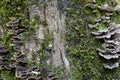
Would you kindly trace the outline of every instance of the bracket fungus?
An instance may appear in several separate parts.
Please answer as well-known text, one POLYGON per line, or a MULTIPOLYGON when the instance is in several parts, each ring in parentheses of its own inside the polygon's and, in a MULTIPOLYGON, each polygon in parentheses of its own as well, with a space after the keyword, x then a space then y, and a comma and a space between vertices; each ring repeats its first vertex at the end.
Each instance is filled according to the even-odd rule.
POLYGON ((12 29, 15 29, 17 27, 18 28, 20 21, 20 19, 12 18, 10 18, 10 20, 7 24, 6 22, 6 26, 12 29))
MULTIPOLYGON (((102 45, 102 49, 97 49, 99 53, 100 56, 107 60, 116 59, 118 59, 120 55, 119 53, 120 51, 120 44, 119 46, 120 42, 120 24, 111 23, 108 27, 101 31, 102 30, 95 31, 97 32, 92 32, 92 34, 96 36, 97 39, 103 39, 104 41, 104 43, 102 45)), ((119 66, 119 65, 118 61, 117 63, 109 64, 111 65, 105 64, 104 66, 105 68, 110 69, 111 69, 115 68, 119 66)))
MULTIPOLYGON (((105 67, 103 68, 109 69, 113 69, 118 67, 119 65, 118 59, 120 55, 119 53, 120 51, 120 24, 112 23, 112 20, 111 19, 114 14, 114 12, 119 12, 120 10, 120 5, 117 4, 113 7, 111 7, 107 4, 103 4, 105 5, 97 6, 95 7, 99 9, 97 10, 104 11, 105 15, 100 17, 101 16, 99 16, 94 19, 95 23, 93 24, 88 24, 89 29, 90 28, 93 28, 97 31, 92 32, 92 36, 93 34, 96 38, 97 39, 104 41, 102 45, 101 44, 101 48, 97 48, 98 54, 99 56, 103 57, 106 61, 107 63, 103 65, 105 67), (103 29, 99 29, 100 24, 102 24, 100 25, 104 24, 104 26, 107 26, 103 28, 103 26, 101 26, 102 28, 103 29), (117 60, 116 62, 112 62, 113 60, 117 60)), ((96 6, 93 3, 94 7, 96 6)))
POLYGON ((104 67, 107 69, 113 69, 119 67, 119 63, 117 61, 116 63, 112 63, 111 65, 111 63, 107 64, 104 64, 104 67))
POLYGON ((103 5, 98 7, 100 10, 108 12, 113 12, 115 10, 107 4, 105 4, 103 5))
POLYGON ((11 69, 15 67, 11 66, 12 65, 11 60, 8 55, 9 55, 9 53, 5 47, 4 46, 0 46, 0 69, 11 69))
POLYGON ((116 5, 115 7, 115 11, 120 12, 120 5, 116 5))
POLYGON ((93 25, 92 24, 88 24, 89 28, 93 28, 98 29, 98 27, 96 27, 100 24, 98 23, 97 23, 93 25))
POLYGON ((47 75, 48 80, 58 80, 57 76, 56 78, 55 75, 54 75, 50 72, 48 72, 47 75))
POLYGON ((92 3, 89 3, 85 6, 92 9, 96 8, 96 5, 92 3))
MULTIPOLYGON (((22 33, 24 32, 26 28, 22 27, 21 27, 20 23, 21 25, 21 20, 19 19, 14 18, 10 18, 10 21, 7 23, 6 24, 8 31, 8 33, 10 36, 9 40, 11 41, 11 44, 10 44, 12 48, 13 53, 11 58, 8 58, 9 53, 5 47, 1 46, 0 49, 0 69, 13 69, 14 67, 15 71, 16 77, 21 79, 24 80, 42 80, 41 74, 41 70, 40 69, 36 67, 32 67, 32 68, 28 66, 28 61, 29 63, 28 59, 25 58, 26 55, 24 54, 22 54, 21 47, 23 46, 23 42, 21 38, 22 33)), ((48 79, 52 80, 56 80, 54 76, 49 76, 50 78, 48 79)), ((52 48, 52 44, 49 44, 48 46, 48 50, 50 50, 52 48)))

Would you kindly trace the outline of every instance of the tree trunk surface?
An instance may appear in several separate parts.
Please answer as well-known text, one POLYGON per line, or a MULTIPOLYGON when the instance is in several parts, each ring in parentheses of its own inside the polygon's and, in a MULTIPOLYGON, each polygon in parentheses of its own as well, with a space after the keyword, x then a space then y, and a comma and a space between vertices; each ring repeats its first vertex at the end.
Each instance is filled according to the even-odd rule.
MULTIPOLYGON (((13 2, 9 0, 4 0, 0 2, 0 41, 0 71, 1 75, 0 76, 0 80, 34 80, 34 78, 22 78, 16 75, 22 73, 17 71, 18 65, 22 67, 25 65, 25 70, 26 68, 30 69, 34 67, 40 70, 41 79, 37 79, 38 76, 35 76, 35 80, 120 80, 120 76, 119 59, 112 59, 107 57, 103 55, 101 57, 100 52, 106 53, 104 52, 106 51, 98 49, 103 47, 107 49, 108 48, 102 45, 110 38, 105 39, 111 34, 110 36, 115 35, 114 38, 117 38, 119 44, 119 27, 116 34, 109 31, 107 33, 103 30, 109 30, 109 26, 114 23, 119 26, 120 24, 120 0, 27 0, 21 1, 17 0, 13 0, 13 2), (10 35, 9 27, 13 26, 14 24, 8 27, 8 22, 12 19, 20 19, 21 22, 19 28, 22 24, 25 30, 19 34, 20 38, 22 38, 21 45, 17 47, 17 51, 13 51, 13 41, 10 39, 17 36, 10 35), (18 50, 25 58, 28 63, 20 65, 18 61, 12 63, 12 64, 16 63, 14 69, 2 69, 1 65, 8 64, 17 52, 18 50), (5 48, 10 56, 3 55, 2 52, 2 48, 5 48), (3 56, 7 57, 8 62, 4 63, 6 62, 2 59, 3 56), (112 65, 117 62, 118 64, 112 65), (104 36, 103 34, 108 34, 104 36), (97 39, 101 37, 101 39, 97 39)), ((36 75, 40 73, 32 69, 30 77, 36 75)), ((114 30, 114 27, 110 28, 114 30)), ((116 47, 119 47, 118 43, 116 47)), ((116 52, 117 55, 120 52, 116 52)), ((23 69, 23 73, 25 73, 23 69)), ((110 48, 111 50, 111 45, 110 48)))

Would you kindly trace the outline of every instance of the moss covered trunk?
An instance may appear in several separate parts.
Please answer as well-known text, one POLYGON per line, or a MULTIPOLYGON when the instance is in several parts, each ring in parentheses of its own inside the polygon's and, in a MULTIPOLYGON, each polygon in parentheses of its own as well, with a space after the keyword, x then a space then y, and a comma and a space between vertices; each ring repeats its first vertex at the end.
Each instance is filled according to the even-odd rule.
POLYGON ((34 67, 38 69, 39 69, 39 72, 35 71, 27 72, 31 75, 30 77, 34 76, 35 75, 42 77, 40 79, 36 78, 24 78, 20 76, 16 76, 18 67, 15 67, 18 65, 18 61, 16 60, 14 69, 7 70, 6 68, 4 69, 1 68, 1 75, 3 80, 18 80, 19 77, 23 80, 34 80, 89 80, 119 80, 120 78, 120 69, 119 67, 111 70, 103 68, 103 64, 107 62, 108 61, 98 55, 97 48, 100 48, 102 43, 103 43, 103 40, 99 40, 94 37, 91 33, 96 30, 103 30, 108 26, 109 22, 105 19, 107 14, 112 13, 113 13, 111 18, 110 16, 110 23, 115 22, 113 23, 119 24, 120 22, 120 13, 118 12, 111 12, 110 10, 106 9, 106 4, 112 7, 113 9, 116 5, 120 5, 120 1, 118 0, 27 0, 21 1, 17 0, 13 0, 13 2, 9 0, 3 0, 1 1, 0 2, 0 19, 1 17, 0 21, 1 46, 5 46, 10 55, 9 54, 10 60, 14 57, 15 53, 13 45, 13 40, 12 42, 11 37, 13 37, 13 35, 11 36, 9 31, 8 22, 15 18, 20 19, 21 22, 19 27, 22 26, 25 30, 19 35, 22 42, 22 45, 18 46, 16 50, 19 50, 22 55, 24 55, 27 62, 24 67, 30 69, 34 67), (97 18, 103 18, 101 19, 105 22, 99 22, 97 18))
MULTIPOLYGON (((13 2, 8 0, 9 1, 3 0, 2 3, 1 11, 4 12, 0 15, 2 16, 4 24, 2 24, 3 27, 7 25, 5 24, 12 19, 10 18, 16 18, 21 19, 21 25, 25 27, 27 29, 22 33, 20 34, 23 36, 21 36, 23 44, 22 46, 19 46, 20 52, 27 58, 28 62, 27 66, 25 67, 30 68, 36 66, 37 68, 42 70, 41 75, 41 76, 45 77, 43 79, 47 80, 51 80, 55 78, 59 79, 60 80, 70 80, 68 76, 70 71, 69 61, 68 60, 66 56, 65 47, 65 30, 66 26, 65 22, 66 18, 66 13, 65 9, 67 6, 67 1, 47 0, 32 0, 20 1, 14 0, 13 2), (11 5, 13 5, 15 8, 12 9, 11 5), (11 6, 8 8, 6 7, 11 6), (11 11, 10 13, 8 12, 11 11)), ((8 71, 1 70, 3 78, 3 80, 11 80, 9 79, 13 80, 13 78, 5 77, 8 75, 9 76, 10 71, 6 72, 8 71), (8 73, 7 75, 5 74, 3 73, 8 73)), ((9 43, 6 41, 4 45, 11 47, 12 41, 9 43)), ((8 38, 4 38, 9 40, 10 38, 9 33, 4 31, 3 30, 3 35, 4 33, 8 34, 8 38)), ((10 30, 5 27, 5 30, 8 31, 10 30)), ((17 75, 16 69, 15 71, 13 70, 15 73, 13 73, 13 76, 16 72, 17 75)), ((14 53, 14 50, 11 50, 9 51, 14 53)), ((19 76, 16 77, 20 78, 19 76)), ((13 53, 12 56, 14 55, 13 53)))
POLYGON ((114 23, 119 24, 119 10, 118 12, 114 11, 116 7, 116 5, 119 5, 119 0, 80 0, 73 0, 75 1, 70 1, 70 2, 67 9, 67 22, 66 20, 67 28, 66 39, 68 43, 67 50, 67 51, 69 55, 69 59, 71 66, 71 79, 74 80, 110 80, 115 79, 119 80, 120 79, 119 74, 119 67, 111 70, 112 69, 105 69, 103 65, 110 62, 114 62, 114 59, 110 60, 107 60, 102 57, 98 54, 100 52, 96 50, 99 48, 101 48, 102 43, 103 45, 104 40, 102 40, 96 39, 96 36, 93 36, 91 33, 97 30, 100 31, 101 31, 110 26, 110 23, 114 23), (103 18, 109 18, 108 15, 109 13, 110 19, 107 20, 103 18), (110 14, 112 13, 113 15, 110 14))

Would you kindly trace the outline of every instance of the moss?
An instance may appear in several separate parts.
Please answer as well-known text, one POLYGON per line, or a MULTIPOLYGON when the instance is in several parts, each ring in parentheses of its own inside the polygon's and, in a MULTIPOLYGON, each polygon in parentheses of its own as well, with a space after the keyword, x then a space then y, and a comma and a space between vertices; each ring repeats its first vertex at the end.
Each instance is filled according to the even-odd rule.
POLYGON ((112 20, 112 22, 119 24, 120 24, 120 13, 118 12, 114 12, 114 13, 111 20, 112 20))
POLYGON ((106 0, 96 0, 96 2, 98 5, 102 5, 106 3, 108 1, 106 0))
MULTIPOLYGON (((10 18, 15 17, 22 20, 23 23, 25 19, 25 15, 24 14, 27 7, 26 7, 28 2, 26 1, 28 0, 21 1, 23 0, 4 0, 0 1, 0 14, 1 22, 0 23, 3 27, 2 41, 1 39, 2 46, 3 45, 7 48, 10 53, 9 57, 14 56, 10 54, 14 54, 13 53, 11 45, 10 36, 8 33, 8 30, 5 24, 9 21, 10 18)), ((15 71, 13 70, 1 70, 1 72, 3 80, 20 80, 15 77, 15 71)))
POLYGON ((2 76, 2 80, 22 80, 17 78, 16 78, 14 73, 14 69, 13 71, 6 70, 2 70, 1 72, 2 76))
POLYGON ((106 25, 101 23, 98 27, 99 30, 101 30, 105 29, 106 25))
POLYGON ((65 67, 63 66, 56 67, 52 65, 48 67, 51 69, 51 73, 57 78, 59 79, 57 80, 64 80, 66 77, 67 76, 69 75, 65 74, 65 67))
MULTIPOLYGON (((67 13, 67 18, 66 22, 67 26, 66 36, 67 46, 66 45, 67 51, 66 51, 69 55, 69 60, 71 64, 71 80, 89 80, 87 79, 94 80, 105 80, 120 79, 118 75, 120 70, 120 68, 119 68, 112 70, 108 70, 104 69, 103 64, 106 60, 105 60, 98 55, 96 49, 101 47, 102 41, 98 40, 95 39, 94 36, 91 35, 91 33, 93 30, 94 29, 89 29, 87 25, 89 23, 94 23, 94 20, 92 20, 96 17, 100 17, 105 16, 104 12, 100 12, 99 10, 95 9, 93 10, 96 10, 96 13, 93 13, 90 8, 83 7, 86 6, 86 2, 85 1, 83 2, 79 0, 75 0, 70 2, 68 6, 67 13)), ((99 5, 104 4, 108 1, 106 0, 96 0, 97 3, 95 4, 99 5)), ((106 26, 106 24, 100 23, 99 28, 99 30, 103 30, 106 26)), ((119 22, 119 18, 117 18, 118 14, 114 15, 114 21, 118 23, 119 22)))
MULTIPOLYGON (((2 2, 1 0, 0 9, 1 23, 0 24, 5 27, 3 27, 4 33, 3 31, 4 34, 2 36, 2 43, 5 45, 9 45, 10 43, 9 37, 10 39, 10 37, 8 33, 7 34, 8 30, 5 24, 9 21, 10 18, 15 17, 21 19, 22 19, 22 23, 26 21, 27 20, 23 17, 26 16, 22 13, 26 12, 23 10, 26 10, 27 6, 26 8, 27 4, 27 0, 22 1, 20 0, 12 0, 14 1, 8 0, 3 0, 2 2)), ((22 26, 24 26, 23 24, 22 26)))

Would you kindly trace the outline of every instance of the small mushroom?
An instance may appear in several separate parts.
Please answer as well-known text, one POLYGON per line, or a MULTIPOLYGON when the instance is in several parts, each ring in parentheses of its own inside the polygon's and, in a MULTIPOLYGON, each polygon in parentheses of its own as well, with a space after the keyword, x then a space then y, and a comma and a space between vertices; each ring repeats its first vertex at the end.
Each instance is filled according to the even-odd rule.
POLYGON ((6 23, 6 27, 7 26, 11 29, 18 29, 19 24, 17 22, 16 24, 10 23, 6 23))
POLYGON ((119 67, 119 63, 117 61, 116 63, 112 63, 104 64, 104 67, 107 69, 113 69, 119 67))
POLYGON ((12 68, 8 65, 10 64, 3 63, 0 63, 0 69, 5 69, 10 70, 12 68))
POLYGON ((24 43, 20 40, 16 40, 12 41, 14 43, 12 44, 21 45, 24 43))
POLYGON ((15 60, 11 60, 9 66, 13 69, 17 68, 16 67, 16 63, 15 60))
POLYGON ((105 24, 112 22, 109 20, 103 20, 102 22, 105 24))
POLYGON ((96 27, 100 24, 98 23, 94 24, 96 25, 88 24, 88 25, 89 28, 93 28, 98 29, 98 27, 96 27))
POLYGON ((110 5, 107 4, 105 4, 100 7, 98 8, 101 10, 103 10, 109 12, 113 12, 115 10, 112 8, 108 6, 110 5))
POLYGON ((89 3, 85 6, 92 9, 96 8, 96 5, 92 3, 89 3))
POLYGON ((98 39, 102 39, 107 38, 107 39, 111 37, 111 34, 109 32, 102 35, 98 36, 95 37, 98 39))
POLYGON ((107 16, 111 17, 113 14, 114 13, 106 13, 107 16))
POLYGON ((23 79, 27 78, 29 74, 30 70, 30 69, 20 66, 16 66, 16 74, 15 72, 16 76, 17 77, 23 79))
POLYGON ((99 18, 95 18, 95 22, 97 22, 97 23, 101 21, 103 19, 99 18))
POLYGON ((24 56, 20 56, 16 58, 16 62, 27 63, 28 63, 27 60, 24 59, 24 56))
POLYGON ((117 40, 105 40, 105 43, 117 45, 120 44, 120 42, 117 40))
POLYGON ((100 53, 99 51, 99 55, 104 58, 108 60, 111 59, 118 59, 120 55, 118 54, 108 54, 100 53))
POLYGON ((15 23, 13 24, 18 23, 20 22, 20 19, 12 18, 11 17, 9 23, 15 23))
POLYGON ((40 73, 41 72, 31 71, 32 75, 33 74, 39 75, 40 73))
POLYGON ((17 30, 8 30, 8 33, 13 36, 16 35, 18 35, 22 33, 22 31, 23 33, 25 29, 21 29, 17 30))
POLYGON ((96 38, 100 39, 105 38, 109 38, 113 35, 120 34, 120 28, 118 28, 118 25, 114 27, 111 27, 111 26, 103 30, 99 30, 96 32, 92 32, 93 35, 96 35, 96 38))
POLYGON ((13 50, 19 53, 21 50, 22 49, 18 46, 13 46, 13 50))
POLYGON ((115 7, 115 11, 120 12, 120 5, 116 5, 115 7))
POLYGON ((0 58, 0 60, 7 60, 7 57, 3 55, 1 55, 0 58))
POLYGON ((19 37, 13 37, 11 38, 10 39, 10 40, 15 41, 21 41, 21 38, 19 37))
POLYGON ((53 45, 50 43, 46 48, 46 50, 50 51, 52 49, 53 45))
POLYGON ((5 54, 5 56, 8 52, 5 47, 0 47, 0 54, 5 54))
POLYGON ((18 23, 20 23, 20 19, 12 18, 10 18, 10 20, 7 24, 6 22, 6 26, 10 26, 15 27, 13 26, 18 26, 18 23))
POLYGON ((54 76, 56 75, 54 75, 50 73, 49 73, 48 77, 47 75, 48 79, 53 80, 57 80, 58 78, 54 76))

